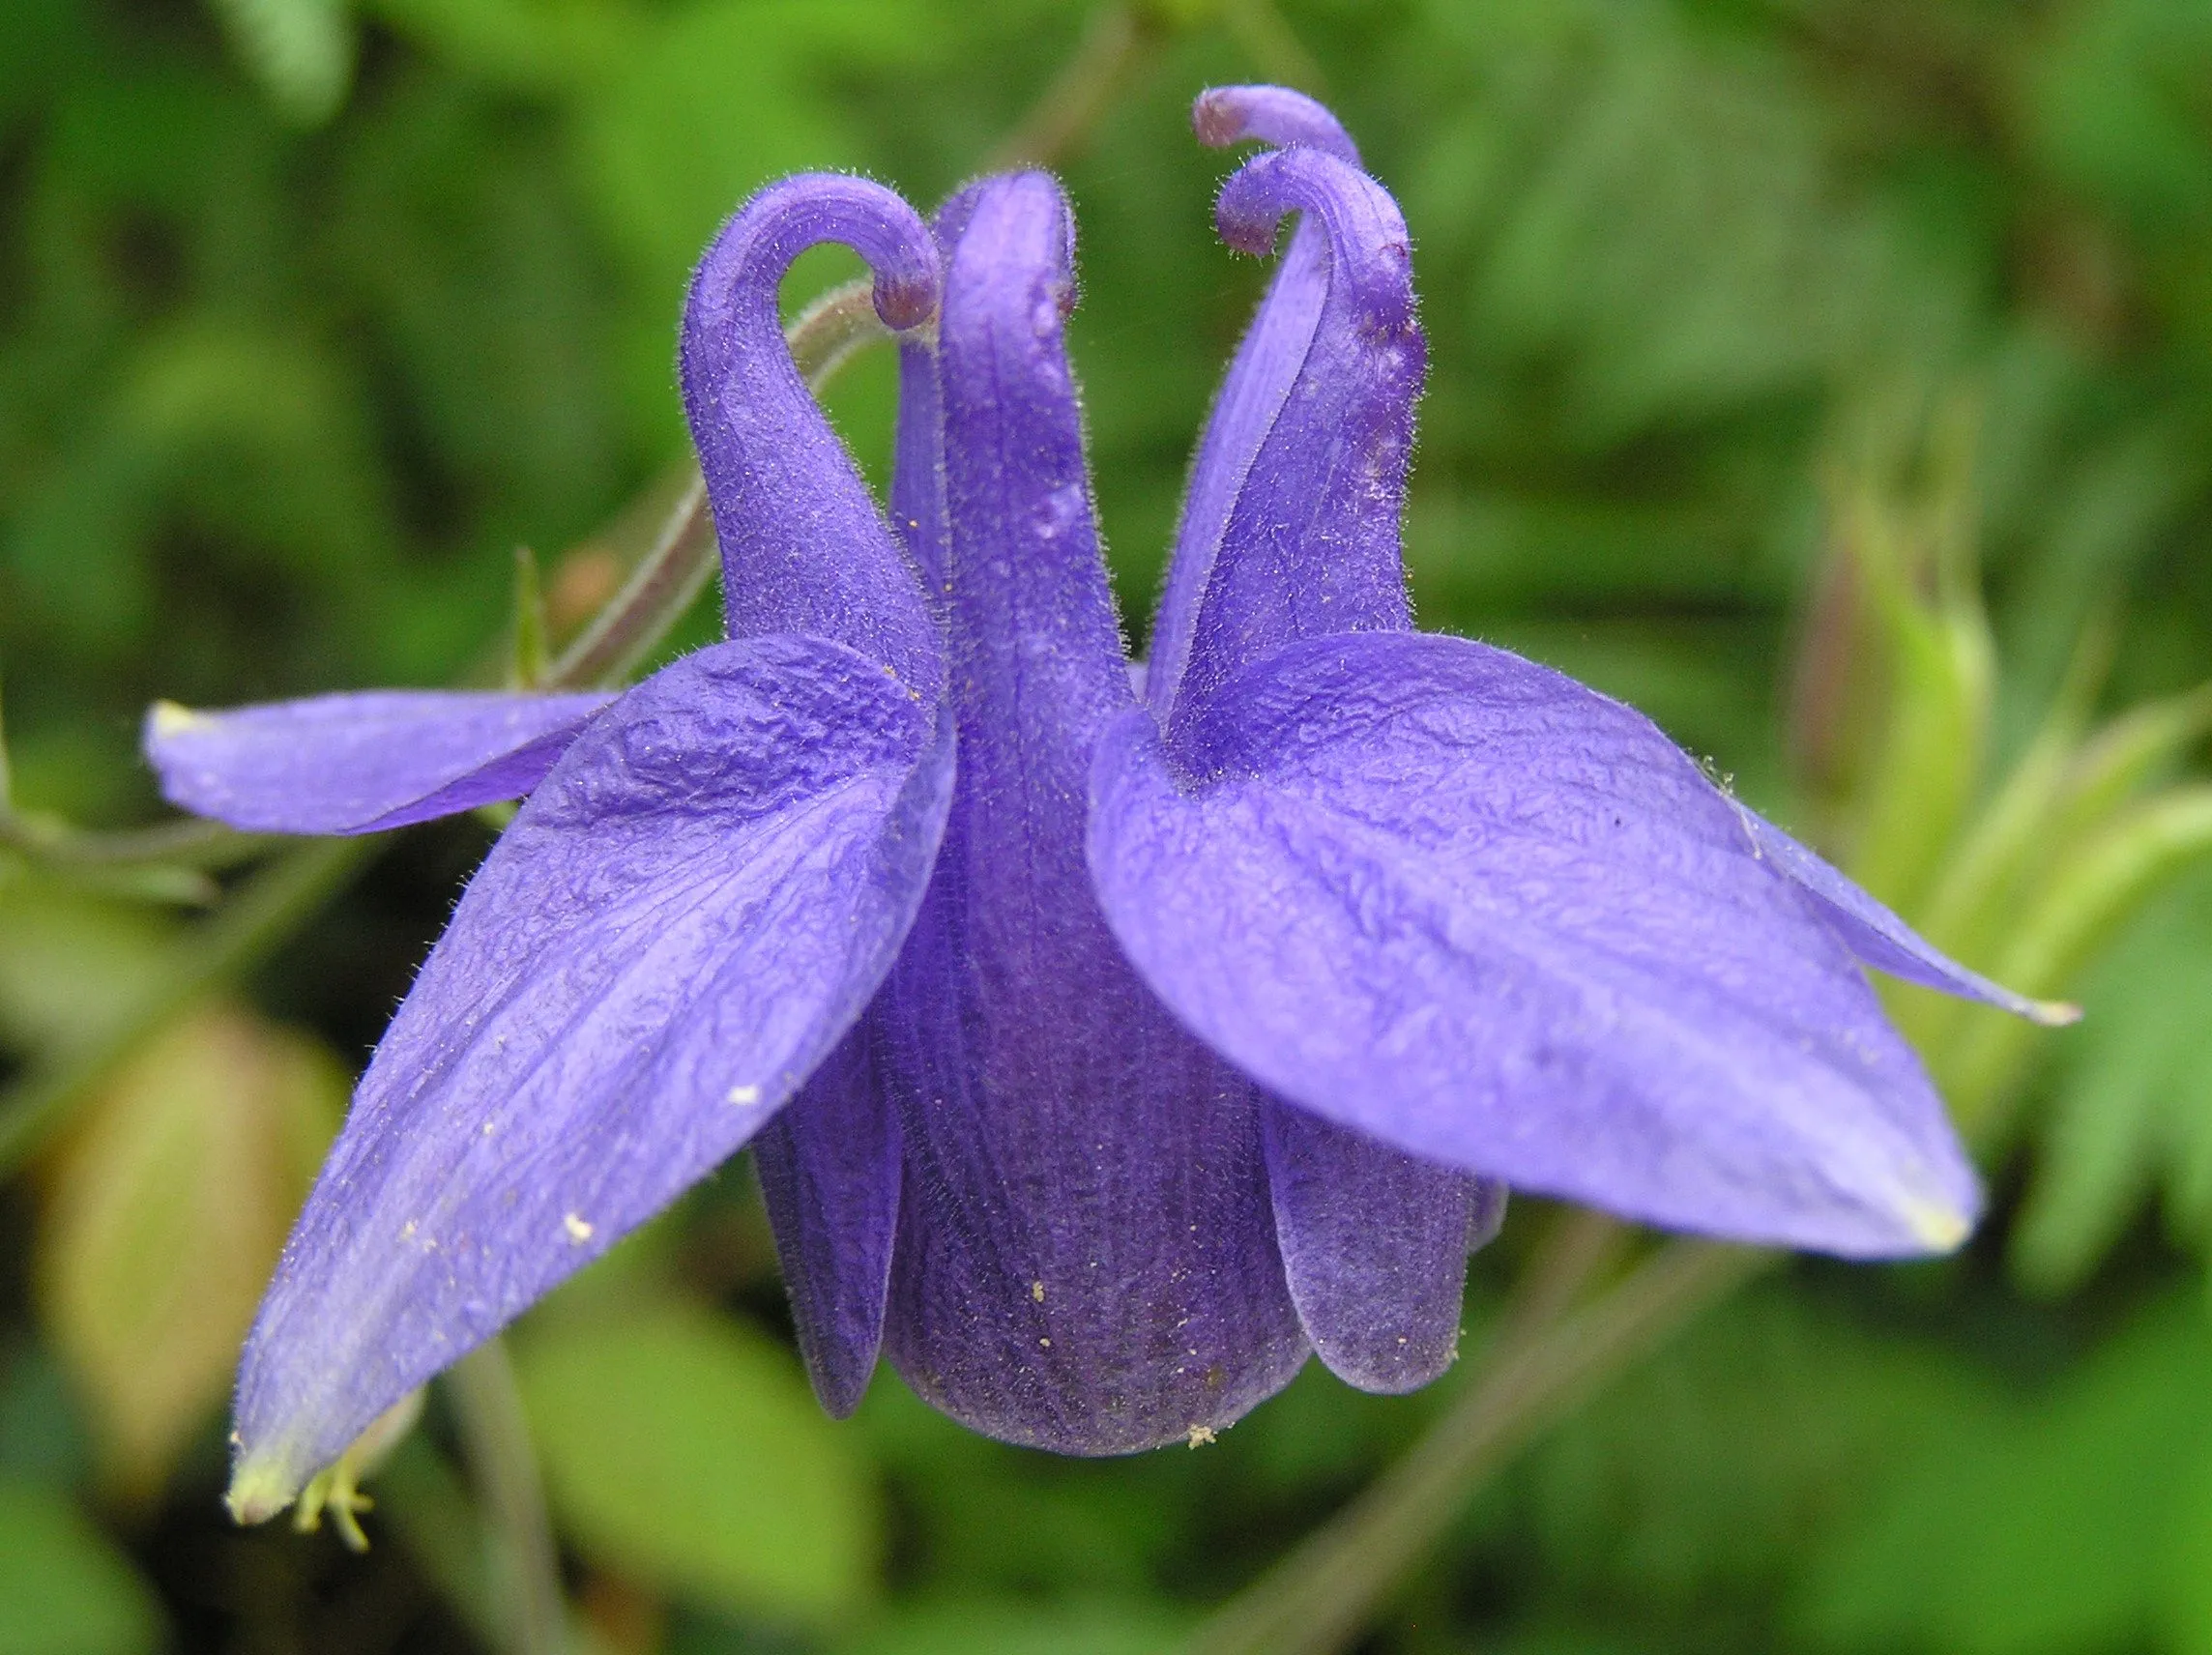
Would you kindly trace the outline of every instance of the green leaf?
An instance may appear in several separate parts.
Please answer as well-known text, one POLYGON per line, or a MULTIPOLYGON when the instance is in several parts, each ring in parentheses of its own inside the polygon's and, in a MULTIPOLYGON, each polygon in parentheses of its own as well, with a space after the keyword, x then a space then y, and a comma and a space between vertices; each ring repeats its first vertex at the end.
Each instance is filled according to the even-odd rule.
POLYGON ((847 1618, 872 1595, 881 1526, 874 1493, 843 1432, 820 1412, 791 1354, 728 1318, 673 1305, 617 1320, 537 1327, 515 1351, 517 1371, 558 1522, 581 1551, 621 1572, 730 1611, 817 1624, 847 1618))
POLYGON ((2027 32, 2020 99, 2027 137, 2041 162, 2068 184, 2122 210, 2141 228, 2167 239, 2212 219, 2212 152, 2197 89, 2212 66, 2212 8, 2197 0, 2103 0, 2058 9, 2050 28, 2027 32))
POLYGON ((277 1254, 342 1110, 348 1079, 335 1059, 315 1043, 237 1010, 215 1008, 193 1014, 154 1043, 97 1096, 51 1162, 36 1242, 39 1298, 54 1343, 86 1394, 109 1483, 126 1499, 143 1500, 158 1492, 179 1451, 225 1395, 236 1356, 277 1254))
POLYGON ((516 546, 509 676, 509 688, 536 689, 546 682, 549 655, 547 620, 540 573, 535 553, 527 546, 516 546))
POLYGON ((2155 1304, 2039 1400, 1953 1418, 1919 1458, 1882 1485, 1866 1516, 1816 1560, 1801 1610, 1803 1623, 1822 1645, 1839 1649, 1940 1651, 1944 1655, 2041 1655, 2047 1651, 2139 1647, 2170 1599, 2168 1562, 2174 1524, 2200 1502, 2212 1468, 2212 1397, 2202 1381, 2212 1366, 2212 1329, 2194 1294, 2155 1304))
POLYGON ((868 1634, 839 1646, 838 1655, 1162 1655, 1175 1646, 1179 1624, 1157 1606, 1141 1604, 1082 1604, 1047 1609, 984 1599, 910 1608, 868 1634))
POLYGON ((17 1051, 44 1056, 60 1054, 102 1035, 159 981, 167 962, 172 928, 138 906, 88 896, 46 880, 27 876, 0 882, 0 1039, 17 1051))
POLYGON ((517 90, 544 94, 564 94, 599 76, 624 61, 638 26, 636 9, 619 0, 367 0, 368 7, 387 22, 452 65, 517 90))
POLYGON ((2164 1190, 2170 1227, 2182 1240, 2200 1248, 2212 1242, 2212 1070, 2202 1062, 2204 1007, 2212 1003, 2212 882, 2198 874, 2131 926, 2093 973, 2083 991, 2084 1022, 2062 1045, 2052 1099, 2036 1127, 2034 1178, 2012 1240, 2012 1265, 2023 1285, 2041 1292, 2070 1292, 2089 1274, 2157 1189, 2164 1190))
POLYGON ((864 165, 870 159, 859 120, 824 92, 824 82, 877 65, 907 61, 925 45, 919 9, 906 0, 703 0, 662 13, 618 68, 580 101, 574 151, 582 189, 622 254, 641 301, 628 318, 624 379, 638 428, 678 437, 668 368, 672 324, 687 274, 720 222, 758 188, 783 173, 864 165))
POLYGON ((328 120, 342 104, 352 77, 355 50, 353 25, 345 0, 211 0, 239 56, 281 112, 301 125, 313 126, 328 120))
MULTIPOLYGON (((1989 963, 1992 976, 2030 998, 2057 998, 2067 992, 2075 975, 2150 898, 2212 855, 2212 785, 2178 786, 2136 803, 2057 858, 2033 902, 2021 916, 2006 944, 1989 963)), ((2005 1111, 2039 1030, 1985 1007, 1970 1007, 1955 1042, 1926 1055, 1965 1134, 1985 1144, 1994 1143, 2010 1123, 2005 1111)))
POLYGON ((899 0, 707 0, 670 12, 604 87, 596 89, 586 105, 579 156, 592 198, 654 292, 672 298, 714 228, 748 193, 780 172, 857 164, 864 159, 854 124, 808 83, 830 63, 893 61, 915 49, 916 14, 899 0))
POLYGON ((1861 1329, 1776 1288, 1761 1288, 1707 1313, 1674 1344, 1589 1405, 1531 1456, 1496 1523, 1542 1548, 1548 1570, 1586 1597, 1624 1597, 1653 1611, 1692 1611, 1732 1599, 1753 1601, 1785 1585, 1826 1534, 1858 1516, 1870 1483, 1984 1407, 1985 1389, 1934 1347, 1861 1329))
POLYGON ((0 1655, 141 1655, 160 1641, 160 1612, 150 1590, 128 1561, 63 1497, 33 1485, 0 1483, 0 1655))

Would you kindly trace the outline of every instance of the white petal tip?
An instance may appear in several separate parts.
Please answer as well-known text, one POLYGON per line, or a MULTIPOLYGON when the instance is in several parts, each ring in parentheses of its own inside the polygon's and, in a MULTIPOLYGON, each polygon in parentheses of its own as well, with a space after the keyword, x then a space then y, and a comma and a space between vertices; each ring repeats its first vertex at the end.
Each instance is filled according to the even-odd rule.
POLYGON ((1948 1254, 1956 1250, 1973 1231, 1972 1219, 1952 1207, 1932 1204, 1912 1203, 1903 1216, 1917 1241, 1931 1254, 1948 1254))
POLYGON ((164 700, 154 703, 149 711, 148 730, 155 739, 172 739, 213 722, 207 715, 173 702, 164 700))
POLYGON ((2065 1027, 2079 1022, 2083 1014, 2080 1004, 2059 1001, 2030 1001, 2028 1004, 2028 1018, 2040 1027, 2054 1028, 2065 1027))
POLYGON ((234 1522, 242 1525, 253 1525, 270 1520, 290 1505, 298 1494, 298 1486, 280 1467, 267 1460, 248 1457, 240 1461, 223 1500, 234 1522))

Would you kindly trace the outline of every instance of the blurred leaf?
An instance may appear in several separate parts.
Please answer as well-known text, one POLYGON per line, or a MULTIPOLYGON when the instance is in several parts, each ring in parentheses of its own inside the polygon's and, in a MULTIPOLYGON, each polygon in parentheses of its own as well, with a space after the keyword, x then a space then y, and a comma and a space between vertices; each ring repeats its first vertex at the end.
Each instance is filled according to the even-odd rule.
POLYGON ((0 1483, 0 1655, 145 1655, 161 1641, 160 1611, 151 1592, 134 1570, 65 1498, 34 1485, 0 1483))
POLYGON ((2212 112, 2201 92, 2212 68, 2212 7, 2199 0, 2098 0, 2052 9, 2047 26, 2028 34, 2021 76, 2026 125, 2037 160, 2070 185, 2116 208, 2142 228, 2166 238, 2212 220, 2212 112))
POLYGON ((1941 1651, 1943 1655, 2038 1655, 2047 1651, 2140 1646, 2167 1611, 2179 1519, 2199 1506, 2212 1483, 2211 1327, 2194 1294, 2155 1304, 2033 1403, 1954 1415, 1929 1434, 1919 1459, 1880 1483, 1869 1510, 1819 1559, 1803 1608, 1804 1624, 1823 1645, 1840 1649, 1941 1651))
POLYGON ((191 1014, 155 1042, 92 1102, 47 1167, 36 1264, 41 1305, 54 1342, 87 1395, 108 1479, 127 1499, 155 1495, 187 1438, 221 1400, 255 1306, 342 1108, 348 1080, 321 1046, 235 1009, 217 1007, 191 1014))
POLYGON ((903 1503, 911 1505, 929 1535, 928 1577, 948 1593, 1049 1591, 1072 1595, 1122 1597, 1142 1593, 1183 1544, 1181 1491, 1205 1484, 1209 1452, 1143 1455, 1117 1476, 1100 1475, 1095 1466, 1042 1456, 979 1437, 929 1408, 894 1376, 880 1375, 856 1417, 903 1503))
MULTIPOLYGON (((189 529, 220 549, 220 561, 271 597, 281 589, 272 575, 335 597, 370 584, 394 536, 356 396, 338 363, 306 340, 235 326, 227 320, 152 334, 144 338, 82 441, 29 486, 5 540, 11 594, 28 618, 65 629, 66 639, 92 657, 123 654, 155 627, 160 592, 153 551, 163 536, 189 529)), ((182 641, 205 650, 223 641, 214 625, 182 641)))
POLYGON ((858 166, 868 158, 857 122, 818 90, 828 74, 911 59, 920 47, 918 7, 908 0, 696 0, 666 11, 606 83, 594 87, 580 111, 576 152, 582 186, 633 275, 637 291, 653 298, 634 317, 626 375, 642 428, 672 428, 677 407, 667 389, 673 322, 686 275, 717 226, 755 188, 783 173, 858 166))
MULTIPOLYGON (((2198 784, 2168 789, 2119 810, 2076 844, 2064 845, 1989 966, 1992 976, 2032 999, 2054 999, 2069 993, 2076 975, 2144 904, 2212 856, 2212 787, 2198 784)), ((2011 1126, 2019 1079, 2040 1031, 2035 1027, 1984 1006, 1965 1006, 1955 1038, 1925 1054, 1963 1132, 1986 1146, 1994 1146, 2011 1126)))
POLYGON ((645 1315, 535 1327, 514 1355, 556 1517, 580 1549, 621 1572, 737 1611, 812 1623, 845 1619, 872 1594, 880 1524, 872 1491, 843 1434, 820 1412, 792 1356, 737 1322, 704 1311, 668 1307, 645 1315))
POLYGON ((240 56, 280 110, 303 125, 317 125, 329 119, 342 103, 352 75, 355 44, 347 0, 211 0, 240 56))
POLYGON ((61 1488, 75 1488, 91 1480, 93 1451, 67 1377, 45 1346, 26 1339, 0 1356, 0 1481, 22 1479, 61 1488))
POLYGON ((44 1057, 66 1051, 110 1030, 125 1009, 143 999, 165 970, 173 927, 141 906, 96 898, 25 874, 12 879, 0 875, 0 1039, 15 1050, 44 1057))
POLYGON ((2203 1061, 2205 1009, 2212 1004, 2212 882, 2200 873, 2182 882, 2168 899, 2139 916, 2094 970, 2082 991, 2085 1020, 2061 1050, 2052 1098, 2037 1127, 2035 1174, 2012 1241, 2012 1266, 2024 1285, 2043 1292, 2070 1292, 2089 1274, 2156 1190, 2164 1194, 2170 1230, 2198 1250, 2212 1244, 2212 1068, 2203 1061))
POLYGON ((521 91, 554 94, 567 92, 618 67, 631 48, 640 23, 639 9, 626 0, 365 0, 382 18, 455 67, 521 91))
POLYGON ((1163 1655, 1174 1647, 1179 1625, 1157 1605, 1078 1604, 1052 1610, 980 1599, 907 1609, 865 1635, 838 1646, 837 1655, 1163 1655))
POLYGON ((1733 1597, 1744 1602, 1789 1579, 1809 1548, 1860 1510, 1871 1481, 1979 1410, 1984 1391, 1936 1349, 1860 1329, 1776 1291, 1760 1289, 1708 1313, 1675 1344, 1596 1401, 1538 1450, 1514 1481, 1520 1492, 1500 1520, 1507 1531, 1526 1533, 1543 1548, 1548 1569, 1571 1584, 1631 1594, 1640 1603, 1684 1615, 1733 1597))
POLYGON ((1461 96, 1441 107, 1428 151, 1407 188, 1408 218, 1417 241, 1448 263, 1472 254, 1466 300, 1482 349, 1556 369, 1556 390, 1571 441, 1608 443, 1653 424, 1682 424, 1811 388, 1832 363, 1899 349, 1917 334, 1949 333, 1960 299, 1956 276, 1832 162, 1826 109, 1796 81, 1790 62, 1747 34, 1728 38, 1696 29, 1687 7, 1487 0, 1436 11, 1464 53, 1461 96))

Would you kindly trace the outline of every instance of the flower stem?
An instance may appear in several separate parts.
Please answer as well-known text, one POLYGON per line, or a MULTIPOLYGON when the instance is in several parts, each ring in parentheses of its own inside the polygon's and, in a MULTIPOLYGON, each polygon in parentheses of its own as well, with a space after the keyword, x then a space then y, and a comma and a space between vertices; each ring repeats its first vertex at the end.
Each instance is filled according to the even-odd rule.
POLYGON ((460 1359, 449 1373, 448 1384, 462 1445, 496 1551, 491 1571, 501 1608, 504 1655, 566 1655, 567 1611, 559 1575, 558 1556, 526 1417, 504 1344, 496 1335, 460 1359))
MULTIPOLYGON (((1780 1255, 1712 1242, 1677 1240, 1665 1243, 1600 1297, 1578 1312, 1510 1315, 1499 1343, 1470 1386, 1411 1451, 1339 1515, 1214 1613, 1183 1647, 1183 1655, 1330 1655, 1355 1637, 1389 1592, 1431 1548, 1481 1483, 1545 1429, 1573 1410, 1607 1380, 1780 1255)), ((1559 1253, 1581 1248, 1591 1270, 1604 1260, 1598 1234, 1568 1229, 1559 1238, 1559 1253)), ((1544 1263, 1531 1275, 1531 1292, 1573 1273, 1544 1263)))
POLYGON ((46 817, 0 810, 0 846, 30 860, 67 871, 118 870, 152 865, 206 869, 236 865, 263 853, 275 842, 272 836, 246 832, 207 819, 182 819, 146 828, 112 830, 81 829, 46 817))

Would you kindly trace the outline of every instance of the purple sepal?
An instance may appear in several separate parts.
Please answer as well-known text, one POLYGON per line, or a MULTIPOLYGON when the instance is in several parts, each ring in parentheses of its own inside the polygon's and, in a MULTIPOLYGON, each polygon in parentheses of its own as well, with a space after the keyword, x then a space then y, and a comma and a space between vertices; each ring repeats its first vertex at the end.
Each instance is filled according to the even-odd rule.
POLYGON ((1281 1097, 1424 1157, 1672 1228, 1863 1257, 1912 1255, 1956 1245, 1981 1205, 1977 1183, 1927 1078, 1851 958, 1770 862, 1750 850, 1735 807, 1644 717, 1553 672, 1467 640, 1406 633, 1311 639, 1242 674, 1188 732, 1184 763, 1171 764, 1149 717, 1123 717, 1099 744, 1090 853, 1106 915, 1145 978, 1201 1036, 1281 1097))
POLYGON ((906 1166, 884 1349, 920 1396, 967 1425, 1002 1438, 1074 1454, 1107 1454, 1205 1437, 1289 1381, 1308 1350, 1285 1289, 1270 1214, 1254 1088, 1182 1030, 1130 970, 1099 914, 1083 855, 1087 780, 1097 732, 1117 714, 1136 711, 1091 512, 1079 410, 1061 334, 1070 291, 1065 210, 1051 181, 1036 174, 986 182, 940 220, 952 251, 941 334, 952 682, 961 730, 958 797, 923 912, 873 1010, 887 1086, 900 1111, 906 1166))
POLYGON ((898 1204, 902 1149, 895 1112, 888 1101, 875 1059, 872 1015, 866 1015, 753 1143, 754 1158, 792 1308, 800 1348, 821 1406, 835 1418, 848 1417, 867 1391, 881 1347, 898 1204))
POLYGON ((245 1353, 237 1404, 240 1484, 293 1493, 382 1410, 659 1208, 749 1139, 845 1035, 888 968, 921 895, 950 790, 948 726, 877 662, 817 638, 763 637, 711 647, 649 679, 587 727, 491 850, 375 1053, 345 1126, 286 1248, 245 1353))
POLYGON ((160 777, 163 797, 179 808, 251 831, 305 834, 354 834, 384 830, 521 797, 535 788, 589 719, 614 699, 610 695, 380 691, 333 695, 209 712, 158 703, 144 721, 143 749, 160 777))
POLYGON ((1393 1394, 1418 1389, 1441 1374, 1457 1353, 1469 1253, 1494 1236, 1505 1211, 1505 1185, 1423 1161, 1298 1108, 1270 1101, 1262 1114, 1276 1229, 1290 1292, 1318 1356, 1337 1376, 1360 1389, 1393 1394))
POLYGON ((1985 1003, 2046 1026, 2063 1026, 2079 1020, 2080 1008, 2069 1003, 2032 1000, 2008 989, 1950 959, 1914 932, 1905 921, 1825 860, 1758 814, 1739 806, 1739 815, 1756 851, 1801 888, 1825 922, 1862 965, 1936 991, 1985 1003))

